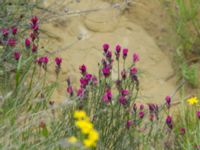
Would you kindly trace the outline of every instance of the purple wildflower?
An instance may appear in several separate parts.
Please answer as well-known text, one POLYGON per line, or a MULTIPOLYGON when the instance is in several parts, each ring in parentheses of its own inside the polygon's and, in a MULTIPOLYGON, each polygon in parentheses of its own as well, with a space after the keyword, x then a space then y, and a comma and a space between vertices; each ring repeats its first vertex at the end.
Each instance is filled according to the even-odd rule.
POLYGON ((165 99, 167 108, 169 109, 170 107, 171 101, 171 97, 170 96, 166 96, 165 99))
POLYGON ((127 129, 129 129, 131 126, 132 125, 132 121, 130 120, 128 120, 126 124, 127 129))
POLYGON ((18 52, 14 52, 14 57, 17 62, 19 60, 21 55, 20 56, 20 52, 16 51, 18 52))
POLYGON ((121 95, 124 96, 128 95, 129 93, 129 91, 125 89, 122 89, 121 91, 121 95))
POLYGON ((136 53, 134 53, 133 56, 133 62, 135 63, 139 61, 139 55, 136 53))
POLYGON ((197 111, 196 114, 199 119, 200 119, 200 111, 197 111))
POLYGON ((144 116, 144 112, 142 111, 140 112, 139 113, 139 117, 142 119, 144 116))
POLYGON ((112 98, 112 94, 110 90, 107 90, 104 95, 102 99, 103 99, 103 100, 107 105, 110 101, 111 103, 112 98))
POLYGON ((82 75, 84 75, 86 72, 87 68, 83 63, 83 65, 79 67, 79 71, 80 70, 82 75))
POLYGON ((126 59, 128 53, 128 49, 126 48, 124 49, 123 50, 123 59, 126 59))
POLYGON ((103 75, 106 77, 108 77, 110 74, 110 68, 108 67, 104 67, 102 70, 103 75))
POLYGON ((14 47, 16 44, 16 40, 12 38, 10 38, 9 40, 8 38, 7 45, 10 46, 14 47))
POLYGON ((110 46, 108 46, 110 45, 106 43, 102 45, 104 46, 103 47, 104 53, 107 53, 108 50, 110 46))
POLYGON ((119 60, 121 50, 121 46, 120 45, 116 45, 115 51, 116 59, 119 60))
POLYGON ((25 45, 28 49, 30 47, 31 43, 30 39, 28 38, 26 38, 25 41, 25 45))
POLYGON ((62 62, 62 58, 58 57, 56 57, 55 60, 56 65, 59 66, 60 66, 62 62))
POLYGON ((173 128, 172 121, 172 117, 168 115, 166 118, 166 123, 171 130, 173 128))
POLYGON ((127 100, 125 96, 120 96, 119 99, 119 103, 123 105, 126 105, 127 104, 127 100))

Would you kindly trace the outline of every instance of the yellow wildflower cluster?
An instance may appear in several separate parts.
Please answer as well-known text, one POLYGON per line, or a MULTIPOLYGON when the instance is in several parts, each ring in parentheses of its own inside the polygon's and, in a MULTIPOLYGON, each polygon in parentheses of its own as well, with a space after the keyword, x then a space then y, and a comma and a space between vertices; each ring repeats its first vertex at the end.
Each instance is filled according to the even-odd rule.
POLYGON ((198 99, 197 97, 192 97, 187 100, 187 101, 190 105, 197 104, 199 100, 198 99))
MULTIPOLYGON (((75 123, 76 127, 78 127, 85 136, 86 134, 86 139, 83 140, 83 144, 87 147, 95 147, 96 145, 97 140, 98 142, 99 136, 99 135, 97 131, 93 128, 93 124, 91 123, 89 118, 84 111, 75 111, 74 116, 75 120, 76 119, 75 123)), ((74 137, 69 140, 72 142, 76 141, 76 138, 74 137)))

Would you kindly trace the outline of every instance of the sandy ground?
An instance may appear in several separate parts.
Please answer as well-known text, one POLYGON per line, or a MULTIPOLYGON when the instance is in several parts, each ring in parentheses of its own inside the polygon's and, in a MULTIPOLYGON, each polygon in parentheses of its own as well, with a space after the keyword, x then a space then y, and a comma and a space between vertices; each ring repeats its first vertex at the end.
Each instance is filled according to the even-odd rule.
MULTIPOLYGON (((110 43, 112 50, 117 43, 129 49, 129 54, 136 52, 140 54, 140 62, 137 64, 141 72, 140 81, 140 95, 137 101, 148 102, 155 102, 159 103, 163 101, 165 96, 173 94, 176 88, 176 78, 169 78, 174 74, 172 66, 170 62, 170 51, 173 51, 174 37, 170 35, 173 31, 168 28, 170 25, 165 11, 157 0, 151 0, 147 2, 146 0, 135 1, 128 7, 120 3, 111 4, 107 1, 97 0, 80 0, 80 2, 70 1, 65 0, 62 4, 62 8, 54 9, 54 12, 60 13, 56 19, 52 17, 49 22, 45 23, 42 27, 45 31, 49 31, 45 35, 43 41, 45 48, 49 53, 53 53, 52 60, 55 56, 59 56, 63 58, 62 71, 59 80, 60 85, 56 90, 53 96, 53 100, 58 101, 63 101, 66 97, 66 84, 65 80, 69 77, 75 86, 79 81, 80 76, 78 67, 82 64, 87 65, 90 73, 97 73, 97 65, 102 57, 102 50, 101 48, 103 43, 110 43), (79 15, 65 15, 68 13, 75 12, 84 11, 89 9, 93 9, 93 12, 82 13, 79 15), (62 12, 67 13, 61 16, 62 12), (45 38, 47 34, 49 38, 45 38)), ((54 65, 49 70, 50 80, 55 80, 54 65)), ((112 77, 115 81, 117 74, 115 69, 112 77)), ((45 5, 48 6, 54 2, 49 0, 45 5)), ((132 55, 129 55, 128 62, 126 63, 130 64, 132 55)))

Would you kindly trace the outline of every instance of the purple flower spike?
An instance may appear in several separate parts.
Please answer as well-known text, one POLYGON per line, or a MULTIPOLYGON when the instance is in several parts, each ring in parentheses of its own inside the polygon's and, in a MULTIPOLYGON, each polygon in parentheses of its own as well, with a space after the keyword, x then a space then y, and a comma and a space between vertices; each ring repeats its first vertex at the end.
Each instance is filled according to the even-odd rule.
POLYGON ((62 62, 62 58, 58 57, 56 57, 55 60, 56 65, 59 66, 60 66, 62 62))
POLYGON ((104 67, 102 70, 103 75, 106 77, 108 77, 110 74, 110 68, 108 67, 104 67))
POLYGON ((128 49, 124 48, 126 49, 123 49, 123 59, 126 59, 128 53, 128 49))
POLYGON ((102 99, 103 99, 103 100, 107 105, 110 101, 111 103, 112 98, 112 94, 110 90, 107 90, 102 99))
POLYGON ((139 112, 139 117, 142 119, 144 116, 144 112, 140 111, 142 112, 139 112))
POLYGON ((132 121, 130 120, 128 120, 126 124, 127 129, 129 129, 131 126, 132 125, 132 121))
POLYGON ((30 39, 28 38, 26 38, 25 41, 25 45, 28 49, 30 47, 31 43, 30 39))
POLYGON ((165 99, 167 108, 169 109, 170 107, 171 101, 171 97, 170 96, 166 96, 165 99))
POLYGON ((127 100, 125 96, 120 96, 119 99, 119 103, 123 105, 126 105, 127 104, 127 100))
POLYGON ((20 58, 20 52, 15 52, 14 55, 15 60, 18 61, 20 58))
POLYGON ((110 46, 108 46, 110 45, 106 43, 104 44, 103 45, 103 49, 106 54, 108 50, 110 46))
POLYGON ((197 111, 196 114, 199 119, 200 119, 200 111, 197 111))
POLYGON ((139 61, 139 55, 136 53, 134 53, 133 56, 133 63, 135 63, 139 61))
POLYGON ((17 28, 16 27, 12 27, 12 34, 15 35, 17 34, 17 28))
POLYGON ((166 118, 166 123, 171 130, 173 128, 172 121, 172 117, 168 115, 166 118))
POLYGON ((80 70, 82 75, 84 75, 86 72, 87 68, 83 63, 83 65, 79 67, 79 71, 80 70))

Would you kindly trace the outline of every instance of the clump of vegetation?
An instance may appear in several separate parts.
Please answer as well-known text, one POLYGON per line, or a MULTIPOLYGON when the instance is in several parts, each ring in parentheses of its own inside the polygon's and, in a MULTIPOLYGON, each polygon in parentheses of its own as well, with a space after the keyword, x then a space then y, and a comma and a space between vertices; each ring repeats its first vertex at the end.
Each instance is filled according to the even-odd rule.
MULTIPOLYGON (((59 104, 50 99, 53 92, 59 83, 58 80, 62 66, 62 58, 58 57, 54 58, 56 80, 50 84, 47 79, 48 75, 48 67, 51 61, 47 55, 41 55, 39 46, 40 34, 40 29, 39 18, 31 15, 31 19, 25 20, 18 24, 12 24, 12 20, 9 20, 9 24, 2 24, 0 31, 0 80, 1 78, 0 91, 0 149, 51 149, 111 149, 115 150, 128 149, 165 149, 190 149, 199 147, 199 130, 200 122, 199 101, 197 97, 191 97, 187 99, 188 105, 183 101, 183 107, 178 115, 173 113, 173 96, 166 96, 164 102, 160 105, 152 103, 147 104, 137 103, 138 95, 140 88, 140 77, 138 72, 137 63, 141 60, 137 53, 132 54, 132 64, 127 67, 127 59, 129 51, 127 48, 123 48, 118 44, 112 52, 109 44, 104 44, 102 48, 103 57, 98 66, 99 70, 97 75, 88 72, 87 66, 83 64, 79 67, 80 73, 80 86, 76 91, 71 84, 70 77, 67 81, 67 90, 68 96, 66 100, 59 104), (114 66, 117 66, 117 81, 113 80, 114 66)), ((185 78, 192 78, 191 83, 194 83, 195 75, 184 71, 185 78)), ((184 70, 188 69, 186 65, 184 70)))
POLYGON ((167 1, 163 1, 168 4, 169 7, 169 11, 172 17, 172 21, 175 22, 175 27, 176 31, 180 38, 179 39, 179 44, 177 47, 176 59, 178 63, 177 68, 181 75, 181 78, 183 78, 193 87, 197 87, 198 85, 199 79, 197 78, 198 74, 198 69, 192 65, 200 61, 200 44, 199 46, 200 39, 200 32, 199 34, 200 26, 199 18, 200 6, 200 1, 196 0, 185 0, 167 1))

